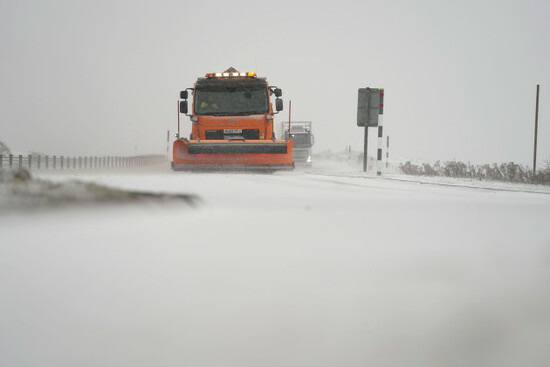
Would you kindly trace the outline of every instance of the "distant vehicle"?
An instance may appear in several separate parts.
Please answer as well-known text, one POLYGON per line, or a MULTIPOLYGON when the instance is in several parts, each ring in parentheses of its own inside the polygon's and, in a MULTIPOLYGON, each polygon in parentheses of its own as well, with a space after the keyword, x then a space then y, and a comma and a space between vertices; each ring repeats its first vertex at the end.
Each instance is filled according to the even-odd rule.
POLYGON ((180 92, 180 112, 190 117, 192 124, 192 131, 190 139, 178 135, 173 145, 173 154, 172 169, 177 170, 221 170, 225 169, 238 170, 292 170, 294 166, 292 155, 292 140, 276 140, 273 133, 274 115, 283 109, 282 93, 281 89, 269 85, 266 79, 257 77, 255 72, 240 72, 232 68, 220 73, 207 73, 204 78, 198 78, 193 87, 180 92), (192 95, 192 103, 188 114, 188 89, 192 95), (271 99, 272 94, 276 97, 274 111, 271 99))
POLYGON ((291 121, 290 128, 290 134, 288 130, 289 128, 288 122, 281 122, 281 130, 283 133, 283 139, 287 140, 292 138, 293 144, 292 153, 295 164, 300 164, 306 166, 312 166, 312 147, 314 143, 314 136, 312 133, 312 121, 291 121))

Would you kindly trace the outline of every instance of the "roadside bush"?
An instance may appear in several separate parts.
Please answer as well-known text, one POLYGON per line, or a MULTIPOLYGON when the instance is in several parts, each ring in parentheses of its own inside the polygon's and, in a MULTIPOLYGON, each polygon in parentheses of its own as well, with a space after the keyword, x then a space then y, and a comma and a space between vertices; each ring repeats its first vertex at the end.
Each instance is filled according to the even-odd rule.
POLYGON ((550 163, 546 167, 537 171, 535 176, 529 167, 520 165, 513 162, 498 164, 498 163, 478 165, 467 164, 457 161, 437 162, 432 165, 428 163, 415 164, 409 161, 400 164, 398 168, 400 172, 408 175, 435 176, 462 178, 472 178, 480 180, 485 180, 511 182, 517 183, 550 184, 550 163))

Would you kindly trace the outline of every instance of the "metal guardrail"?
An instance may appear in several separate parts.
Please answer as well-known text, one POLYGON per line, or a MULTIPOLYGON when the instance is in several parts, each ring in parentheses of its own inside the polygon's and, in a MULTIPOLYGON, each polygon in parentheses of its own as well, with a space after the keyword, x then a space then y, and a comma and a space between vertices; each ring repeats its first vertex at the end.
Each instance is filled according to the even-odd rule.
POLYGON ((86 169, 101 169, 142 167, 156 165, 166 161, 165 157, 161 155, 151 155, 124 157, 122 156, 81 156, 75 157, 50 155, 24 155, 0 154, 0 168, 26 168, 32 170, 63 170, 86 169))

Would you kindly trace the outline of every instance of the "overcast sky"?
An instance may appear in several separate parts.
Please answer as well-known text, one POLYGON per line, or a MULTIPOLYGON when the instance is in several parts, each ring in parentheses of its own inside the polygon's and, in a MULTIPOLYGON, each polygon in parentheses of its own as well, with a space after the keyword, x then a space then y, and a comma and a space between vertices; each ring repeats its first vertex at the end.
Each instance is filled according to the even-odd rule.
MULTIPOLYGON (((203 2, 177 1, 0 1, 0 139, 14 151, 72 155, 98 155, 162 153, 166 151, 166 133, 177 129, 177 99, 180 90, 193 86, 194 80, 206 73, 222 71, 231 66, 241 71, 255 71, 283 90, 285 109, 275 120, 288 120, 288 101, 292 99, 292 120, 313 120, 317 150, 342 150, 350 144, 354 150, 363 150, 363 129, 356 126, 357 89, 363 87, 385 87, 384 135, 390 135, 390 159, 457 160, 485 163, 511 161, 532 165, 536 84, 541 84, 538 161, 550 160, 550 1, 469 1, 337 1, 326 4, 316 1, 223 1, 203 2)), ((370 129, 370 153, 376 155, 376 129, 370 129)), ((181 116, 183 134, 190 132, 189 118, 181 116)))

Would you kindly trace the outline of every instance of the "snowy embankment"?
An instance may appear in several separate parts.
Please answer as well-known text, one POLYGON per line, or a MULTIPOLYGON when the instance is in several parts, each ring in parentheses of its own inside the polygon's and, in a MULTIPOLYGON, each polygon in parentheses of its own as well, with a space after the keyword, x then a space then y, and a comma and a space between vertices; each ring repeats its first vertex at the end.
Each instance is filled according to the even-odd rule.
POLYGON ((362 366, 474 366, 545 366, 550 358, 546 343, 550 338, 550 230, 550 194, 523 188, 501 190, 479 182, 483 189, 459 186, 457 181, 434 185, 403 181, 405 176, 378 177, 333 167, 314 170, 276 173, 272 175, 221 173, 173 173, 164 168, 153 172, 131 171, 112 173, 41 173, 38 178, 58 185, 75 179, 117 189, 178 195, 196 195, 201 202, 194 206, 148 201, 125 205, 69 206, 34 213, 28 210, 0 212, 0 345, 0 365, 19 366, 175 365, 212 366, 362 366))
POLYGON ((141 192, 119 189, 96 184, 90 180, 86 181, 74 179, 70 180, 62 179, 56 182, 54 180, 34 179, 29 171, 24 169, 15 169, 13 170, 0 170, 0 214, 5 213, 24 211, 49 210, 59 207, 73 206, 80 207, 101 204, 120 204, 137 202, 147 200, 162 201, 175 200, 180 201, 192 206, 197 204, 198 196, 185 194, 175 195, 169 195, 162 193, 141 192))

